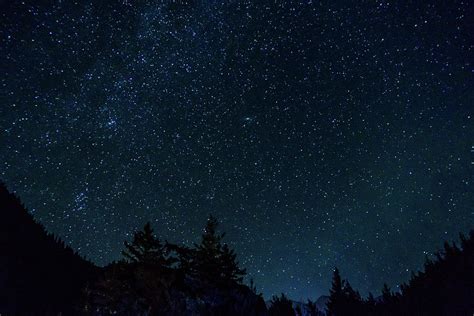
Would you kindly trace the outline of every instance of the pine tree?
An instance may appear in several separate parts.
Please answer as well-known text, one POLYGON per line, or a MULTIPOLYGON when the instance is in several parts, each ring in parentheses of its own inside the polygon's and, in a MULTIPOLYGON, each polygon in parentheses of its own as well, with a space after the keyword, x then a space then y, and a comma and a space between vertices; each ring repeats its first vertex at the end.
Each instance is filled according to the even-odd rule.
POLYGON ((316 303, 308 299, 306 304, 307 314, 309 316, 317 316, 321 315, 321 314, 318 309, 316 303))
POLYGON ((140 314, 146 312, 156 316, 157 312, 170 307, 170 291, 179 278, 173 267, 177 260, 170 254, 173 250, 169 243, 163 243, 155 236, 149 221, 141 231, 135 232, 131 242, 124 241, 125 249, 122 253, 126 260, 109 265, 104 272, 103 277, 99 279, 95 286, 99 302, 98 307, 107 311, 115 311, 119 314, 140 314))
POLYGON ((294 311, 296 315, 297 316, 302 316, 303 314, 301 307, 299 305, 295 307, 294 311))
POLYGON ((217 234, 217 229, 218 223, 216 218, 211 215, 208 220, 201 239, 201 243, 195 246, 196 249, 195 254, 194 267, 198 275, 207 279, 212 279, 213 276, 218 276, 216 272, 220 272, 220 255, 222 251, 222 239, 225 234, 217 234))
POLYGON ((366 301, 369 306, 372 307, 376 305, 376 302, 374 297, 372 293, 370 292, 369 291, 368 297, 366 301))
POLYGON ((224 244, 222 250, 221 258, 222 266, 222 276, 224 280, 229 280, 234 281, 238 283, 242 283, 243 277, 246 273, 246 270, 239 268, 238 263, 236 259, 236 255, 233 249, 230 249, 227 244, 224 244))
POLYGON ((368 315, 375 315, 376 313, 376 301, 372 293, 370 291, 368 295, 368 296, 364 303, 365 303, 365 313, 368 315))
POLYGON ((350 284, 347 280, 342 280, 338 269, 336 268, 333 276, 332 287, 330 291, 330 296, 328 304, 327 302, 328 315, 334 315, 338 316, 349 315, 359 315, 363 314, 364 305, 361 297, 359 293, 352 288, 350 284))
POLYGON ((196 246, 193 263, 195 271, 199 276, 209 281, 216 281, 219 283, 225 283, 234 282, 241 283, 246 272, 245 270, 239 268, 235 253, 227 244, 223 244, 222 240, 225 234, 224 233, 220 234, 217 232, 218 222, 216 218, 211 215, 208 220, 200 244, 196 246))
POLYGON ((256 286, 253 278, 250 278, 250 280, 249 287, 252 292, 257 295, 258 295, 257 291, 257 287, 256 286))
POLYGON ((344 284, 344 295, 348 298, 352 299, 357 300, 361 298, 359 292, 355 291, 347 280, 346 280, 344 284))
POLYGON ((343 295, 343 303, 344 315, 362 315, 364 307, 362 299, 359 292, 354 290, 347 280, 344 282, 343 295))
POLYGON ((155 236, 150 223, 148 222, 141 231, 135 232, 131 243, 124 241, 125 249, 122 253, 126 260, 131 263, 150 264, 164 268, 170 268, 176 260, 169 256, 168 248, 155 236))
POLYGON ((332 285, 330 292, 330 296, 329 300, 327 304, 327 315, 335 315, 339 316, 340 312, 339 312, 342 304, 344 295, 343 290, 344 283, 337 268, 336 267, 333 274, 332 285))
POLYGON ((269 315, 272 316, 295 316, 295 311, 293 310, 292 303, 286 296, 282 293, 280 297, 276 296, 273 296, 269 310, 269 315))
POLYGON ((391 302, 393 296, 391 291, 389 287, 385 282, 382 289, 382 294, 383 300, 384 302, 389 303, 391 302))

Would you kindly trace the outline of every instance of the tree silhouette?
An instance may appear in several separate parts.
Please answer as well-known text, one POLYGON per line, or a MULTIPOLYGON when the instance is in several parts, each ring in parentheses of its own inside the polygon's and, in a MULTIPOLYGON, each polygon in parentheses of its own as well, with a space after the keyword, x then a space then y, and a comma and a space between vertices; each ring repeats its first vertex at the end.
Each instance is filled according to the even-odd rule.
POLYGON ((382 293, 382 297, 384 302, 391 302, 393 297, 393 295, 390 288, 389 287, 385 282, 384 284, 381 293, 382 293))
MULTIPOLYGON (((207 303, 198 309, 200 313, 236 315, 242 306, 228 297, 229 293, 246 300, 248 310, 260 315, 266 315, 266 307, 260 295, 255 295, 255 288, 252 281, 250 288, 241 284, 246 271, 238 266, 235 252, 223 240, 224 234, 218 233, 218 220, 210 215, 199 244, 191 248, 161 242, 154 234, 149 222, 142 230, 134 233, 132 241, 125 242, 124 259, 101 269, 82 259, 60 239, 46 232, 43 227, 34 220, 17 197, 12 194, 0 182, 0 243, 2 254, 0 258, 0 314, 41 315, 76 314, 79 310, 87 313, 135 315, 162 315, 181 314, 185 311, 189 297, 202 299, 206 294, 207 303), (217 295, 222 304, 210 313, 208 302, 214 301, 217 295), (86 294, 85 302, 79 307, 82 292, 86 294)), ((472 315, 474 308, 474 230, 467 236, 460 234, 460 244, 444 242, 443 249, 425 260, 424 270, 412 274, 410 280, 400 286, 401 292, 393 292, 385 283, 382 291, 382 298, 376 300, 371 293, 365 301, 348 281, 342 279, 338 269, 334 270, 327 309, 328 315, 472 315)), ((270 315, 296 315, 291 302, 283 293, 280 297, 273 297, 269 311, 270 315)), ((320 315, 315 303, 308 300, 305 310, 309 316, 320 315)))
POLYGON ((53 235, 47 233, 42 225, 36 221, 24 206, 18 197, 8 191, 5 185, 0 182, 0 247, 1 251, 0 260, 0 314, 5 315, 56 315, 61 314, 70 315, 75 313, 80 301, 82 290, 95 276, 98 270, 93 264, 83 259, 60 239, 53 235))
POLYGON ((292 302, 282 293, 279 297, 274 295, 270 303, 269 314, 271 316, 295 316, 295 312, 292 306, 292 302))
POLYGON ((365 306, 359 293, 355 291, 347 280, 342 280, 338 269, 336 268, 333 275, 332 287, 330 291, 330 296, 329 301, 327 304, 327 314, 330 315, 342 316, 345 315, 363 315, 365 306))
POLYGON ((222 248, 221 261, 222 266, 221 267, 222 272, 222 276, 224 280, 229 280, 234 281, 238 283, 242 283, 243 277, 246 273, 245 269, 239 268, 238 263, 236 259, 236 255, 233 249, 230 249, 227 244, 224 244, 222 248))
POLYGON ((375 315, 376 304, 377 304, 375 299, 372 293, 370 291, 367 298, 364 303, 365 307, 365 310, 367 315, 375 315))
POLYGON ((125 249, 122 253, 128 262, 133 263, 152 264, 159 267, 166 268, 171 268, 176 261, 176 259, 170 256, 170 252, 166 244, 163 244, 154 234, 151 224, 147 222, 142 230, 134 233, 133 239, 131 243, 124 241, 125 249))
MULTIPOLYGON (((126 260, 108 266, 102 278, 95 286, 91 306, 95 306, 103 313, 130 314, 169 315, 183 312, 188 304, 186 297, 199 297, 202 301, 204 293, 211 292, 213 301, 217 295, 224 297, 218 310, 217 314, 224 314, 235 313, 239 307, 234 300, 224 296, 233 291, 238 291, 238 297, 244 296, 253 304, 244 308, 266 311, 263 299, 241 283, 244 270, 238 267, 235 252, 222 242, 224 234, 217 233, 218 222, 212 215, 207 222, 200 244, 192 248, 183 247, 166 242, 162 243, 153 233, 150 223, 146 224, 142 230, 135 233, 131 242, 125 242, 125 248, 123 254, 126 260)), ((200 307, 199 313, 208 313, 210 306, 200 307)))
POLYGON ((201 244, 195 245, 194 260, 193 265, 196 273, 201 277, 209 281, 216 281, 223 284, 231 282, 241 283, 246 272, 245 269, 239 268, 235 253, 227 244, 223 244, 222 240, 225 234, 223 233, 219 234, 217 231, 218 223, 217 219, 211 215, 208 219, 201 240, 201 244))
POLYGON ((461 243, 459 247, 455 244, 444 243, 443 250, 436 253, 433 260, 427 258, 424 267, 424 271, 413 274, 409 282, 401 285, 401 293, 392 298, 392 309, 397 309, 400 314, 406 314, 413 315, 418 314, 441 315, 471 315, 474 311, 474 230, 471 230, 468 238, 462 234, 460 236, 461 243))
POLYGON ((301 307, 299 305, 294 308, 294 312, 296 315, 297 316, 302 316, 303 314, 301 307))
POLYGON ((256 286, 253 278, 250 278, 249 287, 250 289, 253 293, 258 295, 257 291, 257 287, 256 286))
POLYGON ((172 289, 178 282, 179 275, 175 271, 173 266, 177 260, 172 254, 168 243, 163 243, 154 235, 151 223, 147 222, 142 230, 135 232, 131 242, 124 241, 125 249, 122 253, 126 260, 108 266, 102 279, 96 284, 94 302, 101 310, 109 313, 130 314, 139 314, 144 313, 159 314, 169 310, 171 302, 170 293, 172 289))
POLYGON ((343 293, 344 291, 344 301, 343 299, 344 310, 345 314, 358 315, 363 315, 364 313, 364 308, 362 299, 358 291, 355 291, 350 284, 346 279, 344 286, 343 293))
POLYGON ((319 310, 315 302, 312 301, 308 299, 306 304, 307 315, 310 316, 322 316, 325 315, 321 312, 319 310))
POLYGON ((412 273, 411 279, 406 283, 400 286, 402 292, 392 292, 386 283, 382 289, 382 299, 377 303, 371 294, 364 303, 367 316, 368 315, 472 315, 474 307, 474 231, 471 231, 468 238, 461 233, 460 237, 461 243, 459 248, 456 244, 443 243, 443 251, 436 252, 434 259, 426 258, 423 271, 412 273))
POLYGON ((342 307, 344 294, 343 291, 343 282, 338 268, 335 268, 333 273, 332 284, 330 291, 330 295, 329 300, 327 304, 327 315, 339 315, 342 307))

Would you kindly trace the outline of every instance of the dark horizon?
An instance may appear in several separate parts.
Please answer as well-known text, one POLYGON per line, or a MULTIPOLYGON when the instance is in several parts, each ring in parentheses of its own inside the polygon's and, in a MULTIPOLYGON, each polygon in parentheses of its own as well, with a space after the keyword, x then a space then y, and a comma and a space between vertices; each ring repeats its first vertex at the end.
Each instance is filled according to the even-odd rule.
POLYGON ((383 1, 347 4, 306 2, 290 3, 197 1, 192 3, 153 1, 31 1, 1 1, 0 46, 2 76, 0 88, 0 178, 19 195, 37 220, 81 254, 101 266, 120 258, 124 240, 150 220, 159 237, 182 245, 197 242, 209 213, 218 217, 227 240, 266 298, 285 292, 291 299, 316 298, 328 292, 334 266, 364 295, 379 293, 385 282, 394 289, 422 267, 425 257, 440 249, 444 240, 454 241, 474 227, 474 153, 472 35, 472 9, 463 1, 401 4, 383 1))
MULTIPOLYGON (((54 235, 47 231, 42 224, 37 221, 25 205, 21 201, 20 197, 14 192, 9 190, 7 186, 0 180, 0 204, 5 212, 2 216, 6 223, 10 223, 9 227, 13 227, 10 222, 15 217, 14 223, 22 226, 16 238, 25 233, 24 229, 26 224, 30 231, 37 229, 44 231, 44 237, 36 235, 38 241, 45 237, 50 242, 55 243, 58 248, 56 251, 64 252, 71 256, 74 256, 78 265, 83 265, 82 269, 75 271, 84 273, 89 270, 89 274, 93 271, 107 271, 107 269, 111 269, 114 265, 129 262, 130 258, 134 258, 129 251, 126 251, 135 237, 124 241, 121 257, 118 261, 110 262, 102 266, 98 265, 82 255, 77 250, 73 249, 62 240, 61 236, 54 235), (12 198, 17 201, 12 203, 12 198), (23 216, 28 213, 27 217, 23 216), (9 194, 13 196, 8 197, 9 194)), ((471 229, 469 233, 465 234, 461 232, 458 236, 458 239, 453 241, 447 240, 443 241, 443 247, 440 247, 430 255, 425 256, 423 266, 414 271, 410 271, 411 275, 410 279, 404 280, 400 283, 401 289, 398 284, 395 288, 387 287, 394 297, 398 295, 406 295, 407 291, 407 286, 413 286, 414 277, 423 277, 426 273, 429 266, 435 262, 441 262, 448 258, 452 255, 452 251, 456 252, 462 249, 466 258, 462 262, 469 264, 468 260, 470 248, 469 243, 474 243, 474 229, 471 229), (470 242, 466 243, 467 239, 470 242)), ((286 297, 285 293, 274 294, 266 298, 264 293, 259 292, 252 275, 247 274, 245 267, 240 266, 243 278, 238 281, 246 286, 251 290, 260 295, 265 300, 266 304, 274 305, 274 300, 278 298, 286 297)), ((319 304, 320 299, 325 303, 330 300, 331 293, 334 289, 333 287, 328 293, 324 293, 317 297, 308 297, 297 299, 293 298, 292 301, 303 306, 309 301, 316 303, 320 310, 324 310, 324 307, 319 304)), ((7 239, 1 239, 7 247, 2 250, 7 250, 6 257, 13 255, 10 252, 11 247, 25 246, 23 243, 28 240, 28 236, 25 240, 15 240, 14 234, 8 233, 2 237, 7 239)), ((370 302, 371 298, 377 301, 382 302, 386 299, 384 291, 388 285, 384 282, 384 287, 378 292, 371 292, 367 295, 360 295, 362 302, 370 302)), ((28 245, 36 250, 25 249, 23 254, 30 255, 27 251, 44 251, 44 245, 40 243, 40 247, 35 249, 33 244, 28 245)), ((184 246, 183 249, 196 247, 199 243, 192 245, 176 245, 170 242, 170 247, 174 249, 184 246)), ((70 269, 78 269, 77 264, 74 268, 70 267, 66 268, 57 266, 57 268, 63 272, 70 273, 70 269)), ((151 233, 154 234, 154 228, 148 221, 140 231, 146 230, 147 226, 152 229, 151 233)), ((34 272, 36 268, 35 261, 31 261, 32 266, 29 267, 30 273, 34 272)), ((218 219, 210 215, 208 222, 212 218, 216 220, 217 226, 219 228, 221 224, 218 219)), ((226 233, 218 229, 216 232, 225 238, 226 233)), ((339 269, 335 267, 333 274, 341 275, 339 269)), ((16 256, 22 253, 21 251, 9 258, 17 261, 16 256)), ((452 268, 444 272, 457 274, 452 268)), ((49 253, 48 260, 53 260, 57 259, 49 253)), ((165 239, 161 242, 168 244, 169 239, 165 239)), ((136 236, 137 231, 130 234, 132 236, 136 236)), ((351 282, 347 279, 341 279, 345 282, 351 282)), ((361 291, 356 290, 359 296, 361 291)), ((94 278, 94 272, 90 277, 94 278)), ((63 276, 64 280, 69 277, 63 276)), ((349 307, 349 311, 354 307, 349 307)), ((206 232, 205 228, 201 231, 206 232)), ((334 287, 334 278, 332 285, 334 287)), ((240 265, 237 260, 236 264, 240 265)), ((18 227, 13 228, 18 230, 18 227)), ((5 302, 0 302, 0 305, 5 302)), ((458 283, 460 280, 456 280, 458 283)))

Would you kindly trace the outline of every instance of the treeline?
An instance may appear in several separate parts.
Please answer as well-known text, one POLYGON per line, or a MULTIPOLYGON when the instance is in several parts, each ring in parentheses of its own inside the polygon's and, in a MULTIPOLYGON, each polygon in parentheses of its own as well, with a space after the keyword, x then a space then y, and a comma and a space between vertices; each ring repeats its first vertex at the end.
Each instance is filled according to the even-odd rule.
MULTIPOLYGON (((186 298, 198 298, 205 301, 209 299, 214 300, 221 295, 217 293, 229 293, 233 291, 240 291, 242 295, 246 292, 246 296, 254 296, 255 306, 250 307, 254 314, 265 313, 264 299, 250 292, 250 289, 242 283, 246 270, 239 267, 235 253, 223 240, 224 234, 217 232, 218 220, 210 215, 201 238, 201 242, 191 247, 180 246, 161 240, 154 235, 150 223, 146 224, 142 230, 135 233, 131 242, 125 242, 123 254, 124 259, 108 266, 100 279, 86 290, 86 298, 85 311, 95 313, 99 310, 101 314, 137 314, 162 315, 192 312, 203 314, 210 312, 206 308, 215 308, 215 306, 189 306, 186 298), (209 292, 214 292, 209 298, 209 292)), ((225 298, 214 312, 223 315, 239 308, 234 301, 225 302, 225 298)))
POLYGON ((339 270, 335 269, 333 276, 329 299, 324 312, 318 309, 313 301, 309 300, 306 304, 296 305, 283 294, 274 297, 270 303, 269 314, 277 316, 297 316, 301 315, 316 316, 326 315, 331 316, 351 316, 355 315, 372 316, 411 315, 416 316, 431 315, 463 315, 470 316, 474 314, 474 230, 471 230, 468 237, 460 233, 460 245, 445 242, 443 250, 436 253, 434 259, 426 258, 423 271, 413 273, 409 281, 401 285, 399 291, 393 291, 385 284, 381 291, 381 295, 376 297, 370 293, 367 298, 362 298, 359 292, 352 287, 348 280, 342 279, 339 270))
POLYGON ((6 186, 0 182, 0 315, 210 315, 266 315, 266 307, 263 298, 242 282, 246 271, 238 266, 235 252, 223 240, 224 234, 217 232, 218 221, 213 217, 209 217, 200 242, 192 247, 179 246, 159 240, 154 234, 150 224, 145 225, 144 229, 135 233, 131 242, 125 242, 122 260, 101 268, 82 258, 60 239, 46 231, 42 225, 36 222, 18 198, 7 190, 6 186))
POLYGON ((43 227, 35 221, 18 199, 0 183, 0 314, 5 315, 235 315, 310 316, 385 315, 474 315, 474 230, 468 236, 460 235, 460 244, 444 243, 444 249, 431 258, 427 258, 423 271, 413 274, 408 282, 401 285, 399 291, 393 291, 385 284, 381 296, 375 297, 371 294, 364 299, 335 268, 329 299, 325 308, 309 300, 305 303, 298 303, 290 300, 283 294, 274 298, 267 304, 257 292, 254 284, 246 285, 242 282, 247 271, 240 267, 233 249, 223 241, 224 234, 218 232, 218 221, 213 216, 209 217, 199 243, 189 247, 170 243, 157 238, 150 224, 146 224, 142 230, 134 233, 132 240, 124 242, 123 259, 100 269, 82 258, 58 238, 46 232, 43 227))
POLYGON ((328 315, 342 316, 349 315, 473 315, 474 311, 474 230, 471 230, 468 237, 460 233, 460 245, 445 243, 443 250, 436 253, 434 259, 426 258, 423 271, 413 273, 410 280, 400 286, 400 291, 393 291, 385 284, 382 290, 382 295, 377 299, 371 294, 364 300, 359 293, 353 289, 347 280, 342 280, 338 270, 334 272, 327 310, 328 315))
MULTIPOLYGON (((125 242, 124 260, 111 265, 106 277, 100 281, 92 292, 97 306, 102 306, 103 310, 111 313, 122 312, 126 301, 140 302, 144 305, 134 311, 148 310, 151 315, 171 314, 177 311, 190 311, 184 306, 176 308, 176 290, 183 291, 192 297, 199 296, 199 290, 193 292, 189 291, 194 281, 194 290, 198 288, 224 292, 237 286, 248 289, 242 282, 245 271, 239 267, 235 253, 222 240, 224 234, 217 234, 217 220, 211 216, 208 221, 200 242, 191 248, 176 245, 161 241, 154 236, 150 224, 145 225, 143 230, 135 234, 132 243, 125 242)), ((199 315, 231 315, 238 314, 287 316, 298 315, 319 316, 326 315, 335 316, 356 315, 471 315, 474 310, 474 229, 468 236, 460 235, 460 245, 445 243, 444 250, 436 253, 434 259, 427 258, 422 272, 414 273, 408 282, 400 286, 400 291, 394 292, 385 284, 380 295, 376 298, 371 294, 365 299, 350 284, 348 280, 343 280, 337 268, 335 269, 328 303, 325 310, 318 309, 315 302, 309 300, 304 304, 296 304, 284 295, 273 297, 267 307, 262 304, 261 295, 254 302, 256 306, 247 306, 247 312, 242 314, 234 304, 233 309, 221 308, 220 312, 212 313, 205 309, 198 312, 199 315)), ((251 282, 250 289, 256 294, 255 286, 251 282)))

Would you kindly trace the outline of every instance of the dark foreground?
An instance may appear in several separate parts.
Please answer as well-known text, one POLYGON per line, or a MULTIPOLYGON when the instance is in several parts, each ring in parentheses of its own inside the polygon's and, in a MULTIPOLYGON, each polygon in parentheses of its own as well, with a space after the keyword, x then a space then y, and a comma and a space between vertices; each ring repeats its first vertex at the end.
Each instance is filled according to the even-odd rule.
POLYGON ((393 292, 385 285, 381 296, 364 298, 335 270, 330 296, 315 302, 300 303, 291 301, 283 294, 266 303, 252 284, 246 285, 242 282, 246 271, 239 267, 234 251, 223 242, 223 235, 217 232, 217 220, 210 216, 200 243, 190 248, 167 243, 156 238, 150 225, 146 225, 142 231, 134 233, 133 241, 125 243, 123 260, 101 268, 82 258, 58 238, 47 233, 43 227, 32 218, 18 198, 8 192, 5 186, 0 183, 0 315, 247 315, 411 315, 474 315, 474 230, 468 236, 460 235, 459 245, 445 243, 443 251, 437 253, 434 259, 427 259, 422 272, 414 273, 409 281, 401 286, 401 292, 393 292))

